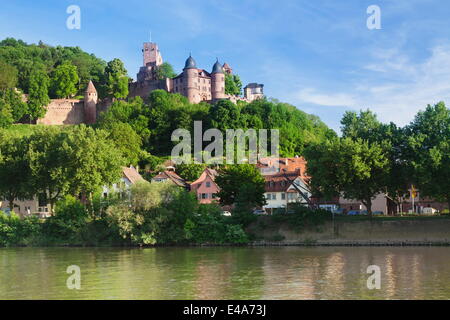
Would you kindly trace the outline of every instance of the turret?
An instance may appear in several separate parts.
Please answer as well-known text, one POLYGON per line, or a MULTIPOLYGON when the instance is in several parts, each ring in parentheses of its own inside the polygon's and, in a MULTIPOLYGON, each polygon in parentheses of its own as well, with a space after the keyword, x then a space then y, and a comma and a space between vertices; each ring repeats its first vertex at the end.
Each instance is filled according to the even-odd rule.
POLYGON ((212 100, 223 99, 225 98, 225 77, 224 72, 222 67, 217 59, 216 63, 214 64, 213 69, 211 75, 211 86, 212 100))
POLYGON ((96 121, 97 106, 98 98, 97 91, 92 81, 89 81, 89 83, 85 92, 84 103, 84 107, 85 121, 83 121, 87 124, 94 124, 96 121))
POLYGON ((186 91, 185 90, 185 95, 191 103, 196 103, 200 102, 199 88, 198 75, 198 71, 195 60, 191 56, 186 60, 184 69, 183 70, 183 78, 185 81, 184 87, 186 91))

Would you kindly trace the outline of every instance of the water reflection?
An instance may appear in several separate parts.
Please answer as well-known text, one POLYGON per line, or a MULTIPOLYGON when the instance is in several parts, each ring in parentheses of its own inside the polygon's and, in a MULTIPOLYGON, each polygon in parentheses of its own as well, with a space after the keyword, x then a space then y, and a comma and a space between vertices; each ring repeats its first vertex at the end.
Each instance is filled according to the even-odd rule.
POLYGON ((450 248, 292 248, 245 248, 160 248, 144 249, 76 248, 28 248, 0 249, 0 299, 450 299, 450 248), (80 291, 66 289, 66 268, 70 265, 80 265, 82 276, 80 291), (366 285, 369 276, 366 272, 368 265, 378 265, 381 269, 381 290, 369 290, 366 285))

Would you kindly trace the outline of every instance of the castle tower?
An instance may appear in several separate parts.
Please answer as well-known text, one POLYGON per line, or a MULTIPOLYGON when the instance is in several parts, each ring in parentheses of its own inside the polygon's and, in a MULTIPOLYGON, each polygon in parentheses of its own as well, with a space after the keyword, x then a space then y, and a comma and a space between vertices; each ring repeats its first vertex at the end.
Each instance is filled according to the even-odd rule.
POLYGON ((185 91, 185 95, 191 103, 200 103, 199 86, 199 78, 198 71, 195 60, 191 56, 186 60, 184 69, 183 70, 184 87, 185 91))
POLYGON ((160 52, 157 44, 152 42, 145 42, 143 48, 142 53, 143 51, 143 66, 149 66, 147 65, 156 66, 160 66, 163 62, 162 56, 160 52))
POLYGON ((212 100, 223 99, 225 98, 225 77, 223 69, 218 60, 217 60, 213 67, 213 69, 211 75, 211 86, 212 100))
POLYGON ((89 83, 85 92, 84 103, 84 107, 85 121, 83 121, 87 124, 94 124, 96 121, 97 106, 98 98, 97 91, 92 81, 89 81, 89 83))
POLYGON ((226 63, 224 63, 222 67, 225 73, 230 74, 232 74, 232 68, 226 63))

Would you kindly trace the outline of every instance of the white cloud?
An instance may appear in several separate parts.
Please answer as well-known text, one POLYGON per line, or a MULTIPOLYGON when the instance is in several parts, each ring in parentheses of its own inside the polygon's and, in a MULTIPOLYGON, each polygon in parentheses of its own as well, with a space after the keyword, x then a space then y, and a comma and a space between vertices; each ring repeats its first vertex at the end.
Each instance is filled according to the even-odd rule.
POLYGON ((434 104, 440 101, 447 101, 450 105, 450 45, 440 45, 431 49, 429 57, 423 62, 413 64, 408 57, 395 50, 390 53, 377 53, 378 60, 374 63, 372 68, 364 67, 366 71, 358 74, 358 79, 352 79, 349 87, 354 89, 341 92, 331 92, 321 89, 309 88, 299 90, 296 95, 297 101, 324 106, 346 106, 356 110, 369 108, 378 114, 380 120, 387 122, 393 121, 399 125, 404 125, 410 122, 418 111, 424 109, 427 104, 434 104))

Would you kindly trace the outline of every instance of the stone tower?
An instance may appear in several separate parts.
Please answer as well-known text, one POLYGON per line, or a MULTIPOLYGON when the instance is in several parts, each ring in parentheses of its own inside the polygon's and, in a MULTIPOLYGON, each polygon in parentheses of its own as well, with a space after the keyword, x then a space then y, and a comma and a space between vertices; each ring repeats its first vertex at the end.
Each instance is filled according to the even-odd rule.
POLYGON ((211 86, 212 100, 223 99, 225 98, 225 77, 223 69, 218 60, 217 60, 213 67, 213 69, 211 75, 211 86))
POLYGON ((94 85, 91 80, 89 83, 85 92, 84 103, 84 122, 87 124, 94 124, 96 121, 97 106, 98 98, 97 90, 96 90, 94 85))
POLYGON ((163 62, 162 56, 160 52, 157 44, 152 42, 145 42, 143 48, 143 66, 160 66, 163 62))
POLYGON ((199 86, 199 79, 198 71, 195 60, 191 56, 186 60, 184 69, 183 70, 183 78, 186 79, 183 86, 185 91, 184 95, 188 98, 191 103, 200 103, 199 86))

